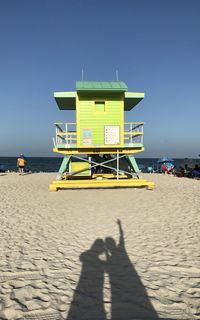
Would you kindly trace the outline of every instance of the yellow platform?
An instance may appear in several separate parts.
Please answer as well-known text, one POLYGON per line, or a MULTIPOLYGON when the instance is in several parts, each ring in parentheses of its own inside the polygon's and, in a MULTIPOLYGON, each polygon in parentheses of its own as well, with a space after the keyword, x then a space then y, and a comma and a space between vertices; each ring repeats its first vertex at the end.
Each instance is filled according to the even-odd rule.
POLYGON ((76 179, 58 180, 54 180, 49 186, 49 190, 52 191, 56 191, 59 189, 74 189, 95 188, 102 188, 133 187, 144 187, 150 190, 151 190, 155 187, 155 183, 153 182, 148 181, 144 179, 122 178, 120 177, 117 181, 116 177, 115 179, 104 178, 105 174, 104 176, 100 176, 90 179, 76 179))

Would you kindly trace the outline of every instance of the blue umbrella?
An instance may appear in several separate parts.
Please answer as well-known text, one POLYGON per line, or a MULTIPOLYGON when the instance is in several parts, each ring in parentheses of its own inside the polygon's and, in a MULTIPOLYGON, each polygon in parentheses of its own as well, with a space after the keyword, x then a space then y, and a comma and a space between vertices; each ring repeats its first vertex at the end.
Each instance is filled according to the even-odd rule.
POLYGON ((174 160, 168 157, 164 157, 160 158, 157 162, 158 163, 171 162, 175 161, 174 160))

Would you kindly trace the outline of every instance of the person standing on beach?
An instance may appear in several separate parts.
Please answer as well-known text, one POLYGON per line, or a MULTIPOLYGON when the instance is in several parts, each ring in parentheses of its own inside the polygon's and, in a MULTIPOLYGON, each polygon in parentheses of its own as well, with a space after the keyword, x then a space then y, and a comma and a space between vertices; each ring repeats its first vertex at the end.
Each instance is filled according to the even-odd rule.
POLYGON ((20 154, 19 158, 17 160, 17 164, 19 172, 19 174, 23 174, 24 172, 25 167, 26 163, 26 161, 23 155, 24 154, 20 154))
POLYGON ((168 169, 166 163, 163 163, 161 167, 162 173, 165 175, 169 174, 168 173, 168 169))

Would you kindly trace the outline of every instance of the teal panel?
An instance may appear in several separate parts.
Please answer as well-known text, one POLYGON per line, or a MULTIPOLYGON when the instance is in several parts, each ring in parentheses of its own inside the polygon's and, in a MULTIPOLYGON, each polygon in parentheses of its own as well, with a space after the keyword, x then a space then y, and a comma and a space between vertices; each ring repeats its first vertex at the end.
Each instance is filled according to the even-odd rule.
POLYGON ((128 160, 132 167, 132 168, 136 174, 138 178, 139 176, 140 170, 139 169, 136 161, 134 156, 129 155, 128 157, 127 155, 127 160, 128 160))
POLYGON ((72 156, 66 156, 64 157, 59 170, 59 174, 63 174, 66 170, 66 168, 68 164, 71 157, 72 156))

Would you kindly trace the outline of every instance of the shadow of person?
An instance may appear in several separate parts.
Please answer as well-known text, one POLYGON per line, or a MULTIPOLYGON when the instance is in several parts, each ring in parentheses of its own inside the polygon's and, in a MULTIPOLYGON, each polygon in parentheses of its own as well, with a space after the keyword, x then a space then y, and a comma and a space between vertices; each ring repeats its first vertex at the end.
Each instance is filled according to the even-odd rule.
POLYGON ((67 320, 104 320, 106 319, 104 307, 103 294, 104 272, 105 267, 105 263, 99 258, 100 254, 105 253, 105 245, 103 239, 97 239, 93 244, 90 249, 84 252, 80 255, 80 259, 82 263, 82 268, 81 273, 78 284, 76 288, 67 318, 67 320))
POLYGON ((129 258, 125 248, 124 236, 123 231, 120 220, 117 221, 119 228, 120 236, 118 246, 113 238, 109 237, 105 239, 107 261, 106 266, 106 270, 109 276, 111 288, 111 308, 112 320, 122 320, 139 319, 152 320, 159 319, 157 314, 152 305, 147 295, 147 293, 140 279, 129 258))

